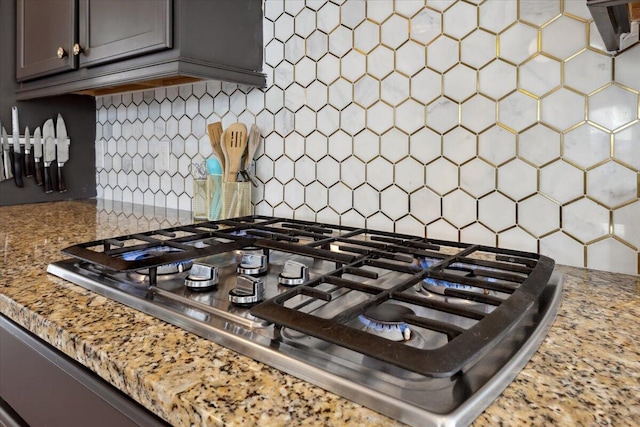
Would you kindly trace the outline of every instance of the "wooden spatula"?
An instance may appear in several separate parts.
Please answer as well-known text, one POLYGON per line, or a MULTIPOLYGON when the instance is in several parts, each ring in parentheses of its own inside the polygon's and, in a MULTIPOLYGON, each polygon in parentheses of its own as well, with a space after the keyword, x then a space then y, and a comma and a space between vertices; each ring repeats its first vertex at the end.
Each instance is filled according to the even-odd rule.
POLYGON ((242 157, 245 151, 247 144, 247 131, 246 126, 242 123, 233 123, 226 129, 225 134, 224 143, 228 159, 228 163, 226 168, 227 178, 227 182, 236 182, 238 171, 240 170, 242 163, 242 157))
POLYGON ((214 154, 218 159, 223 170, 225 170, 225 161, 223 153, 221 146, 221 137, 223 130, 221 122, 215 122, 207 125, 207 131, 209 136, 212 149, 214 154))

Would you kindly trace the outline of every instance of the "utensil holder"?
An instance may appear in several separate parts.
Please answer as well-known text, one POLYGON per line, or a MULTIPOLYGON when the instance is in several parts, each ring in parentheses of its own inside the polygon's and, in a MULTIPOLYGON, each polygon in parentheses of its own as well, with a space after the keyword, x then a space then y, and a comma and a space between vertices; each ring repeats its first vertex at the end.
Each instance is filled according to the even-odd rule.
POLYGON ((208 218, 211 221, 222 219, 223 186, 223 177, 219 174, 210 174, 208 177, 208 194, 209 196, 208 201, 209 205, 208 218))
POLYGON ((192 216, 194 220, 208 220, 210 203, 210 193, 207 179, 193 179, 193 186, 192 209, 192 216))
POLYGON ((252 211, 251 198, 251 190, 252 186, 250 182, 227 182, 222 184, 222 206, 220 219, 232 218, 251 215, 252 211))

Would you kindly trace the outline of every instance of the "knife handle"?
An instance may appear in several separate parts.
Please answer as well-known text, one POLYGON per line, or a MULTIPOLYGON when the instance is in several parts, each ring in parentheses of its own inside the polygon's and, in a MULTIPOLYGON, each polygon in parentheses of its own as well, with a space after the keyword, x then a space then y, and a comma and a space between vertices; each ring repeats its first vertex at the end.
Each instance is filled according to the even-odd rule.
POLYGON ((58 191, 61 193, 66 192, 66 185, 64 179, 63 172, 64 168, 64 164, 58 164, 57 172, 58 174, 58 191))
POLYGON ((13 147, 10 147, 8 153, 10 168, 11 177, 13 177, 15 174, 14 152, 13 147))
POLYGON ((52 186, 52 182, 50 174, 50 167, 45 164, 44 171, 44 181, 45 193, 51 193, 53 190, 52 186))
POLYGON ((22 154, 18 151, 14 151, 14 177, 15 185, 20 188, 24 187, 22 167, 22 161, 23 163, 22 154))
POLYGON ((33 157, 31 153, 32 152, 29 152, 24 154, 25 162, 25 177, 29 177, 33 176, 33 157))
POLYGON ((41 160, 40 162, 38 157, 35 161, 34 165, 35 173, 35 179, 36 183, 38 186, 42 186, 43 184, 42 169, 41 160))

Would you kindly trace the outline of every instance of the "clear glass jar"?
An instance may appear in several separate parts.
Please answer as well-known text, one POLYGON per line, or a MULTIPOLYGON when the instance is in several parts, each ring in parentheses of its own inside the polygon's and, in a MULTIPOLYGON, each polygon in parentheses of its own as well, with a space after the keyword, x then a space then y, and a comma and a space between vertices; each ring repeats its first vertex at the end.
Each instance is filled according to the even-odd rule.
POLYGON ((252 215, 251 194, 252 183, 247 181, 248 182, 227 182, 222 184, 222 204, 221 219, 231 218, 252 215))
POLYGON ((192 216, 194 220, 208 220, 209 216, 210 199, 209 198, 210 192, 209 190, 208 179, 193 179, 192 216))

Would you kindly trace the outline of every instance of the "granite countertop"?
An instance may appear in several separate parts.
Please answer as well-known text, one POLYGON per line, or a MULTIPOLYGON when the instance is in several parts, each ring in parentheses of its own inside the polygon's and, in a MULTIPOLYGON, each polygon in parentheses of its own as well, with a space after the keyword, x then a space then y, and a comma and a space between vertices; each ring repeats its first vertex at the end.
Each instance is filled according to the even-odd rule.
MULTIPOLYGON (((132 206, 112 206, 94 201, 69 201, 0 208, 0 312, 81 363, 161 417, 176 426, 203 425, 349 425, 386 426, 401 424, 357 404, 187 332, 46 273, 46 264, 63 258, 59 250, 72 244, 189 222, 189 218, 175 212, 132 206)), ((475 422, 475 426, 496 425, 640 425, 640 343, 638 332, 640 317, 640 277, 565 267, 558 267, 565 275, 564 297, 557 319, 539 350, 514 381, 475 422)))

